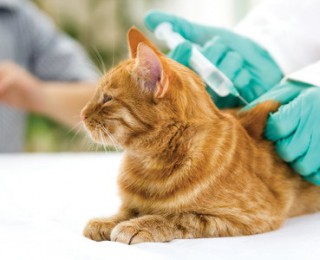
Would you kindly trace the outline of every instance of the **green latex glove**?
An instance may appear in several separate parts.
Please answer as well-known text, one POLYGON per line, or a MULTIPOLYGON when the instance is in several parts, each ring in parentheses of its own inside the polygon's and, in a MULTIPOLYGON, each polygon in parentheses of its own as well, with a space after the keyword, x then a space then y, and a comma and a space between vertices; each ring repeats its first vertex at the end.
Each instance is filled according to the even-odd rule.
MULTIPOLYGON (((188 67, 189 65, 189 60, 191 56, 192 50, 192 46, 190 42, 187 41, 177 46, 175 49, 168 53, 168 57, 169 57, 184 65, 188 67)), ((214 102, 216 106, 220 108, 235 107, 242 106, 244 105, 239 98, 232 96, 234 95, 229 95, 226 97, 221 97, 216 94, 210 87, 206 86, 206 89, 211 98, 214 102)))
POLYGON ((320 88, 302 83, 288 81, 278 85, 243 109, 248 109, 256 104, 268 100, 275 100, 279 101, 283 104, 276 113, 270 115, 265 131, 265 137, 275 143, 277 152, 282 159, 287 162, 301 175, 307 180, 317 185, 320 185, 320 88))
MULTIPOLYGON (((283 76, 281 70, 265 49, 253 41, 243 36, 237 34, 229 30, 217 27, 199 25, 169 14, 157 11, 150 11, 145 18, 145 24, 152 32, 161 22, 168 22, 172 24, 173 30, 181 34, 186 39, 192 43, 200 46, 202 53, 214 64, 232 81, 239 92, 247 101, 252 101, 267 91, 273 86, 279 82, 283 76)), ((183 44, 174 49, 170 56, 188 67, 191 53, 191 45, 183 44)), ((239 104, 238 100, 233 97, 229 97, 220 99, 229 104, 222 104, 223 107, 235 106, 239 104)))

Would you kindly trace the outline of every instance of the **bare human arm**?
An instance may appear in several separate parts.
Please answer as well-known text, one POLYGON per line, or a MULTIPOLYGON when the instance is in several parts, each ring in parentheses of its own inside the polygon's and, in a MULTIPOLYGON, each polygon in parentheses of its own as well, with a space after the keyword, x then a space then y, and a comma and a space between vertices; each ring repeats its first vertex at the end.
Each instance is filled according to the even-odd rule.
POLYGON ((79 120, 79 115, 80 111, 92 94, 94 90, 94 83, 98 77, 96 70, 82 46, 59 30, 48 16, 40 10, 32 3, 28 1, 23 1, 19 7, 15 8, 14 16, 10 16, 13 29, 10 38, 15 43, 23 42, 23 45, 11 44, 18 47, 13 49, 14 55, 8 55, 8 61, 0 61, 0 103, 13 107, 41 114, 49 117, 68 126, 74 126, 79 120), (18 18, 24 21, 19 23, 19 27, 14 27, 17 23, 13 21, 18 18))
POLYGON ((78 123, 80 119, 79 115, 82 108, 90 98, 94 91, 94 83, 82 81, 66 82, 58 82, 41 80, 36 77, 16 64, 11 62, 2 62, 0 65, 0 102, 10 106, 29 111, 44 115, 49 117, 68 126, 73 127, 78 123))

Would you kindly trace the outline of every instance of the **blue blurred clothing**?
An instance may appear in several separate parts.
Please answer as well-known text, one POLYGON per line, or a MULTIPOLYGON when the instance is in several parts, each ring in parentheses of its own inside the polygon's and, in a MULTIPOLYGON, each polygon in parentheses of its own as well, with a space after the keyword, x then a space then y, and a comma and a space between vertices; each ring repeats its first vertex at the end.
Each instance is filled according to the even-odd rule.
MULTIPOLYGON (((45 15, 34 5, 28 1, 24 0, 0 0, 0 61, 10 60, 18 64, 37 77, 43 80, 50 81, 95 81, 98 77, 93 66, 80 45, 57 30, 51 20, 45 15)), ((24 138, 26 127, 26 113, 0 104, 0 152, 19 152, 23 150, 24 138)))

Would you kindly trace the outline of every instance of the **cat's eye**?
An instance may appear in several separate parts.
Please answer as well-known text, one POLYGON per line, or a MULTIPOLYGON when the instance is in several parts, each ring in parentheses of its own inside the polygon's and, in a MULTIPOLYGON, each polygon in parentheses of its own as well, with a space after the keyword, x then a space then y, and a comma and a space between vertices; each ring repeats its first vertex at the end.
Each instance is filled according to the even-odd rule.
POLYGON ((112 100, 112 96, 108 95, 105 95, 103 98, 103 104, 104 104, 112 100))

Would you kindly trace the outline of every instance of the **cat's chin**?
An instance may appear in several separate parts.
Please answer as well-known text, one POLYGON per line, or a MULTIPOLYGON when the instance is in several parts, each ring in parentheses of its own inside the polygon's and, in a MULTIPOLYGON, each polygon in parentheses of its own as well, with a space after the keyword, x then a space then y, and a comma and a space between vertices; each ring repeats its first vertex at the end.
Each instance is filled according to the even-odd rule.
POLYGON ((117 148, 121 148, 119 144, 112 138, 108 136, 104 136, 98 133, 88 130, 87 131, 87 132, 91 140, 96 143, 103 146, 108 146, 117 148))
POLYGON ((87 130, 87 132, 89 136, 92 141, 98 144, 106 144, 107 139, 106 141, 104 138, 104 140, 100 137, 102 136, 94 132, 87 130))

